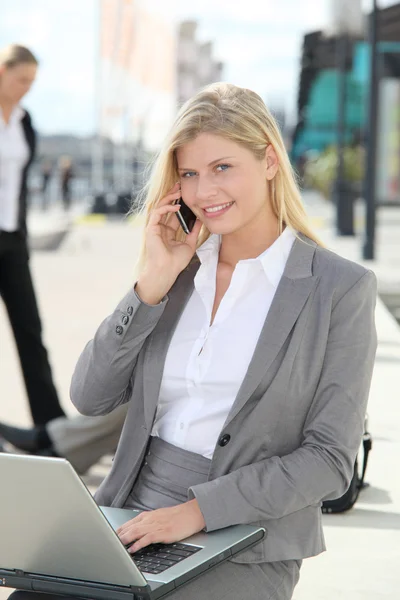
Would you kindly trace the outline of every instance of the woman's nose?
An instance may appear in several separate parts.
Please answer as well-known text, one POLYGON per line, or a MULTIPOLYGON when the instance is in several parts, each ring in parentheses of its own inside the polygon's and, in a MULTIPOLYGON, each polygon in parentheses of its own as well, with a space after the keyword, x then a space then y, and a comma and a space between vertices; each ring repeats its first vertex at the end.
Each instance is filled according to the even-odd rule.
POLYGON ((204 179, 199 178, 197 186, 196 195, 199 200, 207 200, 213 198, 217 195, 217 191, 216 186, 211 183, 207 178, 202 178, 204 179))

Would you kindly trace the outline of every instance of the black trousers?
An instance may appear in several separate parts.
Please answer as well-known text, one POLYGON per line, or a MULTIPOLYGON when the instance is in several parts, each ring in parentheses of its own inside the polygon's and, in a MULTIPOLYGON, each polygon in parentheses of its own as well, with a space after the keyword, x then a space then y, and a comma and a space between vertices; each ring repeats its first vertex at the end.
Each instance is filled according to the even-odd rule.
MULTIPOLYGON (((35 425, 44 425, 49 421, 65 414, 61 408, 54 384, 46 350, 42 341, 42 328, 29 266, 29 255, 26 241, 22 235, 17 232, 13 233, 0 231, 0 294, 6 306, 17 347, 32 416, 35 425)), ((14 401, 11 397, 5 401, 14 401)))

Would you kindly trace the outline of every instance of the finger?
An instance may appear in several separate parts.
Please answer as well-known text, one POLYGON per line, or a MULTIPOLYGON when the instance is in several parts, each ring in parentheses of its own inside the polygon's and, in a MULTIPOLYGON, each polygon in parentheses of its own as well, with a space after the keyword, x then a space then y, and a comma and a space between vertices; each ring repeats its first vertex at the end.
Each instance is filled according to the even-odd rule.
POLYGON ((157 214, 162 215, 166 214, 170 212, 178 212, 179 209, 180 211, 181 205, 177 203, 178 204, 170 204, 154 209, 153 214, 157 214))
POLYGON ((170 204, 175 201, 180 199, 181 197, 181 192, 179 189, 179 191, 167 195, 161 199, 160 199, 156 205, 156 207, 160 207, 165 205, 170 204))
POLYGON ((130 553, 134 553, 151 544, 156 543, 162 542, 162 536, 158 535, 156 534, 158 533, 148 533, 140 539, 136 541, 133 545, 128 548, 128 552, 130 553))
POLYGON ((173 228, 166 224, 161 223, 158 227, 160 228, 160 234, 163 241, 167 243, 172 242, 177 242, 177 233, 176 229, 173 228))
MULTIPOLYGON (((169 211, 165 213, 151 218, 150 217, 148 225, 152 228, 155 227, 159 228, 160 227, 168 227, 170 223, 170 217, 172 214, 173 216, 175 211, 169 211)), ((175 229, 174 232, 175 234, 175 229)))
POLYGON ((127 527, 128 523, 131 523, 131 520, 130 522, 124 524, 115 530, 118 536, 122 536, 127 529, 127 527))
POLYGON ((166 204, 170 203, 174 200, 179 199, 181 196, 181 189, 180 184, 178 181, 169 192, 162 198, 158 201, 157 206, 162 206, 166 204))
POLYGON ((117 535, 120 537, 124 535, 129 531, 131 522, 129 522, 120 527, 116 530, 117 535))
POLYGON ((153 226, 160 224, 164 216, 170 213, 176 213, 180 209, 180 205, 174 205, 168 204, 168 205, 155 209, 151 214, 149 220, 148 225, 153 226))
POLYGON ((147 532, 146 530, 140 529, 136 526, 137 527, 132 527, 119 534, 119 538, 121 542, 125 545, 128 545, 144 536, 147 532))
POLYGON ((126 522, 116 529, 116 533, 118 534, 130 528, 132 524, 136 524, 142 520, 145 513, 145 511, 143 511, 133 518, 126 522))
POLYGON ((180 226, 180 223, 176 215, 176 213, 171 213, 164 219, 165 223, 168 227, 168 228, 172 230, 174 234, 177 232, 180 226))

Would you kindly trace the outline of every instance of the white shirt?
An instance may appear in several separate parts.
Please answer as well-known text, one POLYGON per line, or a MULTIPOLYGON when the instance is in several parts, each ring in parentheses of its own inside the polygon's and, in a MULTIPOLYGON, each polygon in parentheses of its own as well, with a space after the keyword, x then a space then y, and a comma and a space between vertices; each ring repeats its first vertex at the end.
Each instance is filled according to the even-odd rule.
POLYGON ((21 184, 22 172, 29 158, 29 148, 25 138, 21 121, 25 113, 21 107, 16 106, 11 115, 7 125, 3 119, 1 109, 0 110, 0 230, 11 231, 16 231, 18 227, 19 199, 21 184))
POLYGON ((295 236, 287 227, 273 245, 255 259, 242 260, 237 263, 229 286, 218 308, 213 324, 209 327, 216 290, 216 275, 220 243, 220 236, 212 235, 197 251, 201 264, 194 280, 194 289, 173 334, 166 358, 155 420, 151 433, 176 446, 211 458, 220 433, 247 371, 260 334, 285 267, 295 236))

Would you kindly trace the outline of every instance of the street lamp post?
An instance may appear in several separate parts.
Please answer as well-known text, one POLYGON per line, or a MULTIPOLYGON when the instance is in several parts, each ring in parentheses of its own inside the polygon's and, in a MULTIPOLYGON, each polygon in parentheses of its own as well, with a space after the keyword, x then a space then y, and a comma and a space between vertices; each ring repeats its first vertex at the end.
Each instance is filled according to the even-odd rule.
POLYGON ((361 0, 331 0, 331 13, 330 25, 328 33, 336 35, 337 43, 337 73, 338 77, 337 96, 338 107, 337 116, 337 158, 336 177, 333 184, 332 193, 336 211, 336 230, 338 235, 354 235, 354 205, 353 190, 346 180, 345 173, 344 153, 346 142, 347 70, 347 59, 351 52, 351 38, 360 35, 362 30, 362 19, 361 0))
POLYGON ((376 200, 376 152, 377 130, 378 102, 378 83, 377 60, 377 32, 378 10, 376 0, 373 0, 373 6, 371 14, 369 18, 369 40, 370 62, 369 92, 367 136, 366 166, 364 183, 365 187, 364 191, 366 214, 366 218, 365 237, 363 249, 363 258, 367 260, 374 260, 375 251, 376 200))
POLYGON ((94 86, 95 110, 96 119, 95 130, 93 137, 91 149, 91 182, 92 194, 102 193, 104 185, 104 154, 102 134, 102 93, 101 70, 101 46, 100 31, 102 15, 102 7, 100 2, 97 6, 95 37, 95 67, 94 71, 95 75, 94 86))
POLYGON ((351 44, 346 31, 337 37, 337 71, 338 75, 337 98, 338 102, 337 119, 337 157, 336 178, 334 182, 332 191, 336 210, 336 230, 338 235, 354 235, 354 204, 351 190, 345 174, 344 152, 346 144, 346 128, 347 88, 347 83, 346 79, 348 46, 351 44))

